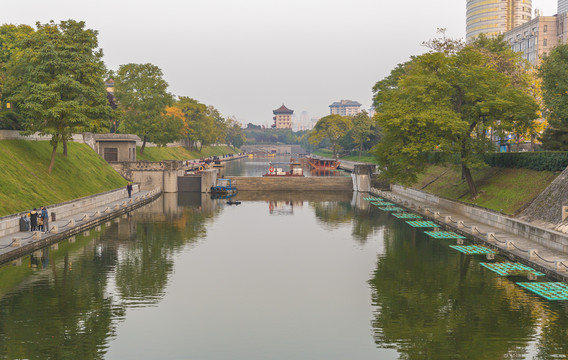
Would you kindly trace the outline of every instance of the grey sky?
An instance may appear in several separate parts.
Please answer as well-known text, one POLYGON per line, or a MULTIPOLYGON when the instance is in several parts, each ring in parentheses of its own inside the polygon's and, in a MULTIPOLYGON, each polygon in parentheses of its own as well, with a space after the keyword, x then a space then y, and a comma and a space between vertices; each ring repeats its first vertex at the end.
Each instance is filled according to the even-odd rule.
MULTIPOLYGON (((173 94, 192 97, 217 108, 226 116, 235 116, 241 123, 272 124, 272 110, 284 104, 295 111, 297 117, 304 109, 312 117, 327 116, 331 102, 346 99, 360 101, 365 109, 371 106, 372 84, 388 75, 393 66, 425 51, 419 43, 436 36, 436 28, 445 27, 449 36, 464 38, 466 0, 416 0, 396 1, 388 0, 203 0, 101 0, 89 2, 78 0, 19 0, 3 2, 0 14, 0 23, 29 24, 70 19, 85 21, 88 27, 99 31, 99 40, 108 69, 117 69, 120 64, 150 62, 161 68, 173 94)), ((546 16, 556 14, 556 0, 533 0, 533 8, 541 9, 546 16)))

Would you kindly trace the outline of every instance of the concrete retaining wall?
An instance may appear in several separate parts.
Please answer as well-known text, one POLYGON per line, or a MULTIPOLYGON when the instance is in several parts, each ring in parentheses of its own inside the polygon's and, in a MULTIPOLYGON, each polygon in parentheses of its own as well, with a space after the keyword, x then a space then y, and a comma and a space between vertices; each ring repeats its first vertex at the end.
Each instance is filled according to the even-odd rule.
MULTIPOLYGON (((51 218, 51 213, 55 212, 57 218, 66 218, 72 215, 88 213, 90 209, 103 206, 107 204, 118 200, 127 196, 126 188, 122 188, 90 196, 63 203, 46 206, 51 218)), ((19 232, 19 220, 22 215, 27 215, 28 211, 6 216, 0 218, 0 236, 4 236, 19 232)), ((138 185, 134 184, 133 187, 133 194, 139 191, 138 185)), ((44 205, 38 203, 38 207, 44 205)))
POLYGON ((349 177, 226 177, 235 180, 238 191, 326 191, 340 191, 353 190, 352 179, 349 177))
POLYGON ((488 225, 493 226, 504 231, 510 232, 531 240, 548 248, 568 253, 568 236, 562 233, 553 230, 537 227, 530 223, 509 217, 499 213, 465 204, 460 203, 445 199, 413 189, 409 189, 398 185, 392 185, 392 191, 413 199, 432 203, 445 208, 450 211, 454 211, 458 214, 461 214, 475 219, 488 225))

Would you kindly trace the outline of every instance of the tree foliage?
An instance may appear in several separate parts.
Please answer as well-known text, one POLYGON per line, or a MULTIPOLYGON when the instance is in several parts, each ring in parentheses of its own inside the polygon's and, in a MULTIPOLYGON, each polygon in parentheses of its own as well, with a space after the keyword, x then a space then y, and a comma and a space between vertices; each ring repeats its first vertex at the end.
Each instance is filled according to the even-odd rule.
POLYGON ((542 91, 543 101, 546 107, 546 118, 550 126, 544 132, 542 137, 543 147, 550 150, 568 150, 568 45, 564 44, 556 46, 543 61, 541 65, 539 74, 542 79, 542 91))
POLYGON ((352 122, 351 118, 342 116, 337 114, 332 114, 319 119, 310 135, 310 142, 315 145, 319 144, 322 140, 326 139, 329 140, 333 151, 333 156, 336 157, 340 147, 340 139, 345 136, 352 126, 352 122))
POLYGON ((90 128, 92 122, 109 117, 109 111, 103 79, 105 68, 102 58, 102 50, 98 49, 97 31, 85 28, 85 23, 69 20, 60 23, 36 24, 37 30, 31 34, 27 28, 20 29, 20 41, 15 46, 16 50, 10 53, 10 58, 6 66, 6 77, 3 89, 3 100, 11 103, 21 118, 24 133, 29 134, 37 132, 43 135, 50 135, 53 148, 49 171, 53 168, 56 150, 59 143, 66 144, 73 133, 83 131, 90 128))
MULTIPOLYGON (((519 61, 515 53, 497 50, 482 44, 474 44, 463 48, 455 53, 433 52, 419 56, 393 70, 390 76, 375 85, 374 103, 378 112, 376 116, 384 134, 384 138, 375 148, 375 153, 382 171, 391 179, 405 183, 411 183, 416 179, 416 175, 424 170, 427 153, 433 151, 459 155, 463 175, 468 184, 472 196, 477 196, 477 190, 469 169, 483 164, 476 154, 492 151, 488 135, 490 130, 499 133, 530 128, 537 115, 538 104, 526 91, 521 89, 522 79, 499 68, 496 64, 519 61), (505 57, 507 61, 495 61, 499 56, 505 57)), ((496 44, 489 42, 496 48, 502 48, 496 44)))
POLYGON ((161 144, 167 139, 179 139, 179 132, 173 132, 175 126, 164 126, 168 119, 165 115, 166 107, 173 104, 173 95, 167 92, 168 84, 163 78, 163 74, 160 68, 150 63, 142 64, 130 63, 119 67, 115 79, 115 94, 118 104, 118 109, 124 114, 120 127, 121 131, 138 135, 143 141, 141 152, 143 153, 147 140, 161 144))

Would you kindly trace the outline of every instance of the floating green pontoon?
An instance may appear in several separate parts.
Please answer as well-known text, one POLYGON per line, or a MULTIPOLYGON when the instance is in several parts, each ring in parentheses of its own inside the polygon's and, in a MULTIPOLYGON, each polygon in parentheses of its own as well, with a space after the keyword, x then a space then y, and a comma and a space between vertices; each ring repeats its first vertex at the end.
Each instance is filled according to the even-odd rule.
POLYGON ((378 206, 393 206, 396 204, 389 202, 371 202, 371 204, 378 206))
POLYGON ((568 285, 562 282, 518 282, 516 284, 529 290, 548 300, 568 300, 568 285))
POLYGON ((384 207, 377 207, 381 210, 391 212, 400 212, 405 210, 399 207, 393 206, 386 206, 384 207))
POLYGON ((465 254, 472 255, 498 254, 496 253, 499 253, 495 250, 481 246, 475 245, 450 245, 450 247, 461 252, 465 254))
POLYGON ((436 228, 440 226, 431 221, 416 220, 414 221, 406 221, 406 223, 416 228, 436 228))
POLYGON ((456 233, 447 231, 426 231, 425 234, 437 239, 465 239, 465 237, 456 233))
POLYGON ((408 213, 404 212, 406 213, 397 213, 391 214, 394 216, 400 219, 421 219, 423 218, 419 215, 412 213, 408 213))
POLYGON ((525 272, 531 273, 537 276, 544 276, 545 274, 531 268, 525 265, 518 263, 513 263, 508 262, 504 263, 480 263, 480 265, 496 273, 501 276, 517 275, 517 274, 525 272))

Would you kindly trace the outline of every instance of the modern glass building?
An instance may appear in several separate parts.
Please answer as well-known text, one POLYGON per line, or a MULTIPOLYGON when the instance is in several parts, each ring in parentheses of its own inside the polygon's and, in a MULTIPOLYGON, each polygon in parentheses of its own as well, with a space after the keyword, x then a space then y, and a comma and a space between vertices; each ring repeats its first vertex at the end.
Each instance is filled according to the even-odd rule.
POLYGON ((559 15, 560 14, 568 12, 568 0, 558 0, 558 7, 557 11, 559 15))
POLYGON ((504 33, 526 22, 531 20, 532 4, 532 0, 467 0, 467 10, 466 17, 467 21, 466 28, 466 41, 469 42, 479 35, 484 33, 488 36, 493 36, 504 33))

